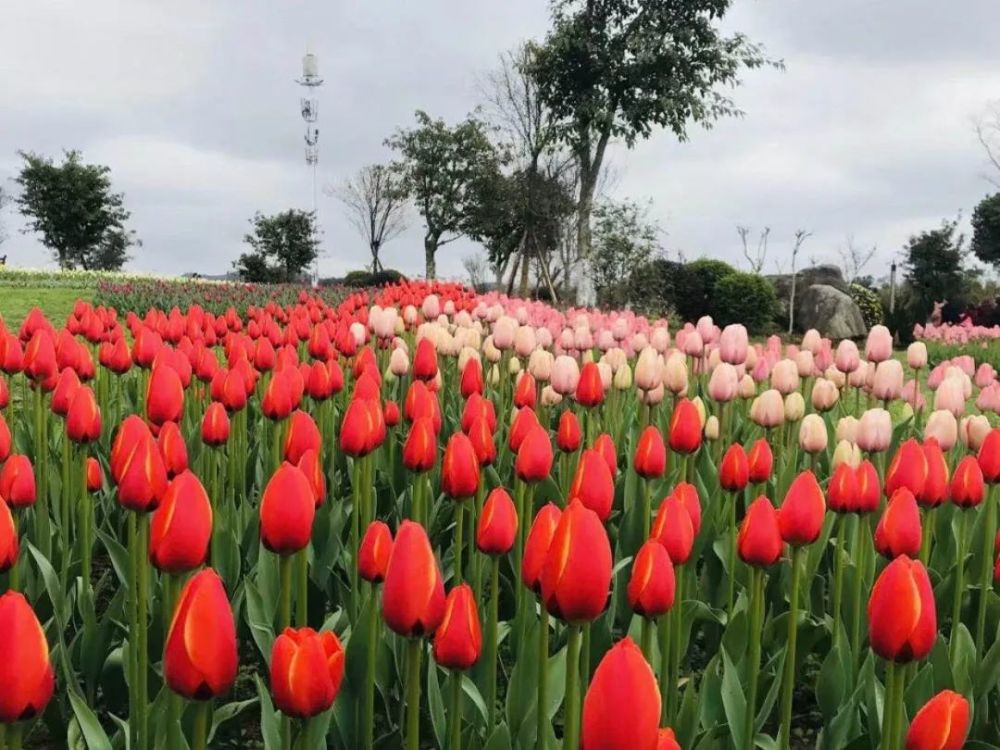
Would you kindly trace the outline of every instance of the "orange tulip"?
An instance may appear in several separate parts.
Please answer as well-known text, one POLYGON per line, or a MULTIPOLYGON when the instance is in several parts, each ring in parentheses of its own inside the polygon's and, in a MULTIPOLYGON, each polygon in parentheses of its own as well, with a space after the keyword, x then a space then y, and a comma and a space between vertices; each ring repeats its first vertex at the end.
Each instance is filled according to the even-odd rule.
POLYGON ((919 508, 912 492, 904 486, 900 486, 892 496, 877 526, 874 537, 875 549, 885 557, 891 559, 903 554, 913 557, 918 556, 921 548, 922 534, 919 508))
POLYGON ((542 597, 545 605, 551 614, 570 623, 579 624, 596 619, 606 607, 611 579, 612 557, 609 539, 598 515, 576 500, 572 500, 562 514, 547 553, 542 575, 542 597))
POLYGON ((741 492, 749 482, 749 463, 747 455, 740 443, 734 443, 729 447, 724 455, 719 468, 720 484, 722 488, 731 492, 741 492))
POLYGON ((644 617, 655 618, 669 611, 674 602, 676 584, 673 564, 665 547, 654 539, 649 539, 641 546, 635 557, 627 590, 628 601, 634 612, 644 617))
POLYGON ((457 431, 448 440, 442 461, 441 474, 441 489, 445 494, 454 499, 466 499, 475 495, 478 489, 480 469, 478 459, 472 444, 467 435, 457 431))
POLYGON ((19 538, 14 518, 6 501, 0 495, 0 573, 8 571, 16 564, 19 553, 19 538))
POLYGON ((645 428, 640 435, 636 448, 633 460, 634 469, 639 476, 648 479, 661 477, 666 469, 666 449, 661 433, 655 426, 650 425, 645 428))
POLYGON ((160 505, 152 515, 150 530, 149 560, 157 569, 172 573, 179 573, 196 569, 204 563, 207 557, 213 524, 213 512, 207 493, 198 478, 190 471, 186 470, 175 478, 169 485, 160 505))
POLYGON ((583 704, 581 750, 657 750, 661 704, 659 688, 654 673, 639 648, 629 637, 625 637, 607 652, 595 670, 583 704))
POLYGON ((235 681, 238 665, 236 631, 231 607, 221 580, 214 570, 208 567, 191 577, 184 587, 178 601, 164 647, 163 672, 166 683, 176 693, 191 700, 207 700, 227 693, 235 681))
POLYGON ((937 619, 934 595, 927 572, 922 563, 900 554, 881 573, 873 586, 868 605, 869 636, 872 650, 886 660, 904 663, 925 658, 933 647, 937 634, 937 619))
POLYGON ((541 593, 541 584, 546 558, 561 517, 562 511, 552 503, 547 503, 538 512, 529 530, 524 549, 521 574, 523 584, 535 593, 541 593))
POLYGON ((86 478, 87 490, 92 493, 96 492, 102 488, 103 480, 101 467, 96 458, 88 457, 86 460, 86 478))
POLYGON ((396 535, 386 572, 382 602, 383 617, 389 628, 398 634, 408 637, 426 636, 434 632, 444 616, 445 600, 442 575, 423 525, 410 521, 403 521, 396 535))
POLYGON ((93 390, 88 386, 80 386, 76 389, 66 415, 66 429, 68 438, 72 441, 78 443, 90 442, 98 439, 101 434, 101 414, 93 390))
POLYGON ((53 694, 55 681, 45 634, 33 609, 21 593, 9 591, 0 597, 0 723, 9 724, 34 718, 43 712, 53 694))
POLYGON ((517 477, 525 482, 534 483, 546 479, 549 475, 553 461, 553 452, 548 431, 540 425, 535 425, 527 434, 518 449, 515 462, 515 469, 517 477))
POLYGON ((518 527, 518 520, 515 506, 510 496, 504 488, 496 487, 487 497, 479 517, 476 540, 478 549, 485 554, 494 556, 507 554, 514 545, 518 527))
POLYGON ((470 585, 463 583, 452 589, 446 599, 443 618, 435 633, 433 643, 433 655, 438 664, 450 670, 467 670, 478 660, 482 650, 482 637, 477 604, 470 585))
POLYGON ((345 671, 345 651, 336 635, 328 631, 319 633, 308 627, 298 629, 286 628, 275 640, 271 655, 270 677, 275 706, 286 716, 304 719, 321 714, 331 707, 339 691, 345 671))
POLYGON ((793 481, 778 512, 779 530, 784 541, 793 546, 800 546, 812 543, 818 538, 822 528, 825 512, 825 500, 821 489, 812 471, 807 470, 800 473, 793 481))
POLYGON ((780 560, 784 543, 779 530, 778 513, 768 498, 761 495, 750 504, 737 536, 737 547, 740 558, 747 564, 762 567, 773 565, 780 560))
POLYGON ((36 499, 36 490, 34 472, 31 462, 24 454, 15 454, 10 456, 0 469, 0 497, 4 498, 12 508, 28 507, 34 504, 36 499))
POLYGON ((596 513, 603 523, 610 515, 614 498, 614 480, 603 457, 595 449, 585 449, 581 455, 568 494, 569 499, 578 498, 584 505, 596 513))
POLYGON ((964 745, 970 722, 970 710, 968 702, 963 696, 950 690, 942 690, 920 708, 912 720, 906 736, 905 750, 960 750, 964 745))
POLYGON ((371 523, 365 533, 359 548, 358 557, 358 571, 362 579, 374 583, 381 583, 385 578, 394 543, 390 529, 384 522, 375 520, 371 523))

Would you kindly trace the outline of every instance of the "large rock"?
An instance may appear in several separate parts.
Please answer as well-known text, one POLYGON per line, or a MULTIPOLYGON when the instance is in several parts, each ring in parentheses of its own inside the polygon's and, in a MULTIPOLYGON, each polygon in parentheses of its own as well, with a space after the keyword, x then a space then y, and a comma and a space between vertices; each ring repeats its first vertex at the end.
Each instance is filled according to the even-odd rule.
MULTIPOLYGON (((844 278, 840 268, 833 265, 818 265, 800 270, 796 274, 796 290, 803 290, 813 285, 828 285, 846 293, 849 291, 849 285, 844 278)), ((792 278, 792 274, 780 274, 766 277, 772 282, 779 302, 787 308, 787 303, 790 294, 792 278)))
POLYGON ((799 292, 797 287, 795 310, 795 319, 796 327, 802 330, 815 328, 823 335, 835 340, 846 338, 858 338, 866 335, 867 329, 860 308, 847 293, 828 284, 814 284, 799 292))

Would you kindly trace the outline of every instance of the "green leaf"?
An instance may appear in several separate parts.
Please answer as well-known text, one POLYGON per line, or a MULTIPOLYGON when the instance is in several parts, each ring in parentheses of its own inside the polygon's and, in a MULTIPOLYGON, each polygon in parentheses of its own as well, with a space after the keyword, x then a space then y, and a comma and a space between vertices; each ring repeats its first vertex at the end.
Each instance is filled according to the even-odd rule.
POLYGON ((273 706, 269 692, 263 681, 259 675, 255 675, 255 679, 261 711, 261 731, 264 742, 264 750, 280 750, 282 744, 279 718, 273 706))
POLYGON ((512 747, 510 735, 506 723, 501 722, 492 733, 483 750, 508 750, 512 747))
POLYGON ((439 678, 437 665, 431 660, 427 667, 427 699, 430 712, 432 727, 439 747, 445 747, 445 738, 447 734, 447 723, 443 699, 441 694, 439 678))
POLYGON ((69 690, 68 693, 73 712, 87 746, 88 750, 112 750, 112 745, 96 716, 81 696, 73 690, 69 690))
POLYGON ((739 673, 724 647, 721 651, 723 662, 723 670, 721 686, 721 693, 722 701, 731 736, 734 742, 734 747, 739 748, 736 738, 741 737, 745 723, 747 707, 739 673))
POLYGON ((829 652, 823 662, 817 679, 816 692, 817 701, 826 721, 831 721, 840 708, 848 691, 849 667, 844 656, 844 649, 839 645, 829 652))

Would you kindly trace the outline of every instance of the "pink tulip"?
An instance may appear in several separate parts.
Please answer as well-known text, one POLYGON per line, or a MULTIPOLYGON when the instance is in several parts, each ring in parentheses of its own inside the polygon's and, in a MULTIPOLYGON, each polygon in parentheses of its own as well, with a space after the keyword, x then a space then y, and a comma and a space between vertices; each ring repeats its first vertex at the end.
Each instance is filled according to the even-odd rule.
POLYGON ((552 368, 551 385, 556 392, 562 395, 574 394, 576 390, 580 375, 579 366, 574 358, 565 355, 561 355, 555 358, 552 368))
POLYGON ((926 346, 923 342, 917 341, 910 344, 907 350, 907 361, 910 368, 915 369, 922 369, 927 366, 928 360, 928 354, 926 346))
POLYGON ((892 357, 893 342, 891 333, 885 326, 877 325, 870 330, 866 343, 865 354, 866 359, 872 362, 879 363, 888 360, 892 357))
POLYGON ((943 451, 947 452, 955 445, 958 439, 958 423, 955 416, 952 412, 944 410, 935 410, 929 415, 927 423, 924 429, 924 439, 935 438, 943 451))
POLYGON ((708 386, 708 395, 714 400, 721 403, 727 402, 737 397, 739 386, 739 378, 736 369, 730 364, 722 362, 712 372, 708 386))
POLYGON ((775 364, 771 373, 771 386, 784 396, 799 389, 799 373, 797 365, 793 360, 787 359, 783 359, 775 364))
POLYGON ((822 337, 816 329, 808 329, 803 336, 801 344, 801 349, 815 355, 820 349, 822 337))
POLYGON ((740 324, 730 324, 723 329, 719 339, 719 350, 722 361, 734 365, 742 364, 746 361, 748 348, 748 334, 746 328, 740 324))
POLYGON ((839 390, 835 384, 825 378, 818 378, 815 383, 812 390, 811 399, 813 407, 816 411, 821 412, 829 411, 837 402, 839 398, 839 390))
POLYGON ((861 449, 870 453, 876 453, 886 451, 890 445, 892 434, 892 424, 889 412, 880 408, 866 410, 858 422, 856 442, 861 449))
POLYGON ((888 359, 877 363, 872 390, 873 397, 883 401, 889 401, 899 398, 902 393, 904 377, 902 365, 897 359, 888 359))
POLYGON ((964 390, 964 382, 958 377, 946 377, 939 386, 934 397, 934 409, 950 411, 955 417, 961 416, 965 410, 966 396, 964 390))
POLYGON ((785 405, 781 393, 774 389, 765 391, 755 398, 751 405, 750 412, 750 418, 755 424, 768 429, 779 426, 785 422, 785 405))

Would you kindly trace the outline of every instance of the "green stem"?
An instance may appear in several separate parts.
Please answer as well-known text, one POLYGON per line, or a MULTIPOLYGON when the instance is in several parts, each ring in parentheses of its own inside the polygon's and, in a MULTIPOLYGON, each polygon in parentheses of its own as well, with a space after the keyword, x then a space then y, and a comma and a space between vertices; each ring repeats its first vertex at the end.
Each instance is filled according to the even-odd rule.
POLYGON ((652 664, 653 659, 652 648, 653 635, 655 624, 654 620, 647 617, 643 617, 641 625, 640 648, 648 663, 652 664))
POLYGON ((86 481, 87 463, 86 451, 82 449, 79 453, 80 461, 77 536, 80 547, 81 569, 81 577, 84 592, 89 596, 89 591, 91 583, 92 518, 92 504, 86 481))
MULTIPOLYGON (((375 675, 379 624, 378 607, 373 603, 367 625, 368 630, 366 648, 367 648, 366 659, 365 690, 362 717, 363 746, 364 750, 371 750, 374 746, 374 717, 375 675)), ((372 596, 377 597, 377 590, 373 589, 372 596)))
POLYGON ((787 641, 782 688, 782 707, 779 746, 779 750, 789 750, 792 715, 792 709, 794 686, 799 603, 799 591, 801 576, 801 567, 800 562, 802 547, 794 547, 791 560, 792 569, 787 641))
POLYGON ((498 620, 499 590, 499 557, 493 556, 491 560, 491 572, 489 614, 487 623, 486 650, 486 663, 489 674, 487 704, 489 716, 488 733, 492 732, 495 727, 496 717, 497 687, 497 642, 498 620))
POLYGON ((643 491, 642 521, 643 523, 643 535, 642 539, 645 540, 649 538, 650 532, 652 512, 652 495, 651 482, 646 478, 642 479, 643 491))
POLYGON ((361 486, 363 479, 363 468, 360 459, 355 458, 352 469, 351 545, 351 558, 350 573, 351 581, 352 621, 356 621, 360 611, 358 562, 361 539, 361 486))
POLYGON ((70 530, 71 518, 71 504, 74 493, 72 484, 71 467, 73 444, 64 434, 61 456, 61 476, 62 482, 59 509, 60 513, 61 561, 61 581, 64 591, 68 589, 69 566, 72 553, 72 535, 70 530))
POLYGON ((836 648, 839 642, 843 587, 844 550, 845 546, 845 518, 838 514, 835 521, 835 530, 837 541, 835 549, 834 570, 834 583, 831 612, 832 616, 832 636, 833 648, 836 648))
POLYGON ((191 750, 207 750, 209 717, 211 706, 210 701, 200 701, 195 704, 195 712, 192 733, 191 750))
POLYGON ((288 555, 282 555, 279 560, 280 588, 279 633, 291 625, 292 603, 292 568, 293 558, 288 555))
POLYGON ((21 724, 15 723, 10 726, 9 739, 9 750, 21 750, 22 746, 23 728, 21 724))
POLYGON ((857 522, 853 547, 853 558, 856 564, 856 573, 854 583, 851 634, 851 642, 853 658, 856 666, 860 666, 862 640, 861 631, 862 609, 862 599, 867 562, 867 548, 864 537, 865 517, 860 515, 856 517, 857 522))
POLYGON ((570 624, 569 629, 567 653, 565 698, 564 735, 563 747, 567 750, 579 748, 580 708, 580 689, 579 678, 582 632, 579 626, 570 624))
POLYGON ((681 646, 683 623, 683 602, 685 583, 685 570, 682 565, 675 568, 677 582, 675 600, 673 608, 669 615, 672 619, 668 649, 669 653, 669 663, 667 693, 667 707, 666 718, 668 722, 672 722, 677 705, 679 676, 681 655, 681 646))
POLYGON ((994 487, 990 486, 985 500, 983 534, 981 552, 981 571, 976 633, 976 653, 980 659, 984 658, 987 606, 993 567, 990 563, 993 559, 993 548, 996 531, 996 498, 994 487))
POLYGON ((138 609, 137 613, 138 635, 138 658, 137 662, 138 676, 139 741, 138 750, 146 750, 149 744, 148 729, 148 629, 149 573, 148 551, 149 541, 149 514, 143 514, 138 518, 139 528, 138 532, 139 550, 137 555, 138 575, 138 609))
POLYGON ((549 724, 547 706, 547 688, 549 644, 549 614, 543 603, 540 609, 538 660, 538 675, 536 713, 536 749, 545 750, 546 746, 547 728, 549 724))
POLYGON ((956 559, 956 570, 949 649, 951 658, 954 663, 958 640, 958 628, 961 621, 961 607, 964 594, 964 564, 970 513, 965 509, 960 509, 960 515, 956 559))
POLYGON ((582 628, 583 636, 582 641, 580 671, 580 695, 585 696, 589 690, 590 678, 591 652, 591 622, 586 622, 582 628))
POLYGON ((128 620, 129 624, 128 643, 129 721, 130 747, 138 747, 139 712, 138 703, 138 640, 139 636, 138 611, 138 566, 137 562, 138 548, 137 513, 127 512, 127 533, 129 561, 128 620))
POLYGON ((898 683, 899 675, 895 662, 890 662, 886 665, 885 686, 883 708, 881 746, 884 750, 894 750, 898 735, 898 731, 895 725, 895 721, 897 713, 896 706, 898 699, 899 688, 898 683))
MULTIPOLYGON (((751 637, 749 645, 750 649, 748 667, 748 687, 744 731, 744 750, 754 750, 755 724, 758 682, 759 676, 761 643, 759 637, 751 637)), ((751 580, 750 617, 750 634, 759 634, 763 625, 763 613, 764 571, 755 567, 750 569, 751 580)))
POLYGON ((461 746, 461 732, 462 720, 461 705, 462 689, 461 685, 462 677, 462 673, 456 670, 451 672, 450 679, 450 718, 451 722, 450 727, 450 733, 449 750, 460 750, 461 746))
POLYGON ((308 562, 309 544, 295 556, 297 567, 296 575, 298 587, 298 591, 296 599, 296 621, 299 627, 306 627, 308 624, 308 562))
POLYGON ((406 750, 419 750, 420 700, 420 677, 423 642, 418 638, 411 638, 407 643, 407 678, 406 689, 407 693, 406 712, 406 750))
POLYGON ((455 534, 453 550, 454 584, 456 585, 462 582, 462 563, 464 540, 464 508, 462 502, 456 502, 454 506, 455 512, 455 534))
POLYGON ((737 524, 737 504, 738 492, 730 493, 729 502, 729 518, 728 551, 728 602, 727 611, 731 616, 735 598, 737 544, 738 529, 737 524))
POLYGON ((292 750, 292 746, 293 732, 291 718, 283 713, 281 721, 281 730, 282 750, 292 750))

